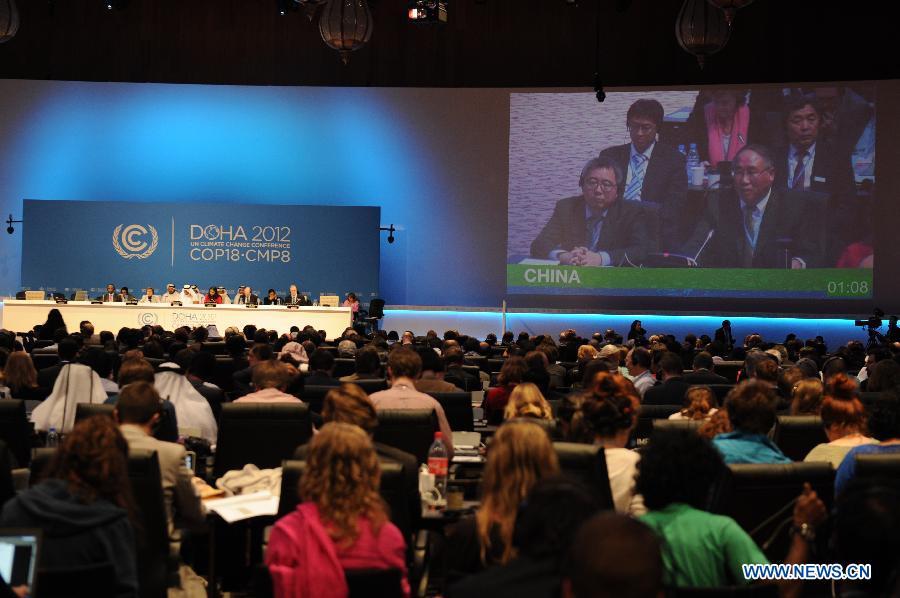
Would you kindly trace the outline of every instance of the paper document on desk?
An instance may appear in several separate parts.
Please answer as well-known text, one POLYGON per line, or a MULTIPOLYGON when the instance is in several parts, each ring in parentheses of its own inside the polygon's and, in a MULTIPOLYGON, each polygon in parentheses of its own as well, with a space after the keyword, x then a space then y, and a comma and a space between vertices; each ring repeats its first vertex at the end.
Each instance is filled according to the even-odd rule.
POLYGON ((207 500, 203 503, 209 511, 214 512, 228 523, 230 523, 254 517, 277 515, 280 498, 266 491, 244 495, 240 495, 228 498, 207 500))
POLYGON ((462 449, 469 448, 477 448, 481 441, 481 434, 476 432, 454 431, 452 433, 452 438, 454 447, 462 449))

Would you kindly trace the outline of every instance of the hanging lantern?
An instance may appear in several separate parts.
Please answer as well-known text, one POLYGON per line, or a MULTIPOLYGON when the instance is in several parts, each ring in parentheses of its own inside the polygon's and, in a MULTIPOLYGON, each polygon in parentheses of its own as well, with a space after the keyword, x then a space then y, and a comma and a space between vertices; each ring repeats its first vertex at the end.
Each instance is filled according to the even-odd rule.
POLYGON ((371 13, 365 0, 328 0, 321 13, 319 20, 319 31, 324 42, 330 47, 338 51, 344 64, 348 64, 350 53, 360 48, 368 42, 372 34, 373 24, 371 13))
POLYGON ((0 0, 0 43, 7 42, 15 36, 19 27, 19 17, 16 5, 14 0, 0 0))
POLYGON ((686 0, 679 12, 675 26, 675 33, 679 44, 685 51, 696 56, 700 69, 704 66, 705 58, 721 50, 726 44, 729 38, 730 32, 723 10, 711 4, 706 0, 686 0))
POLYGON ((327 2, 327 0, 295 0, 302 8, 303 12, 310 22, 314 19, 319 7, 327 2))
POLYGON ((754 0, 708 0, 709 3, 723 10, 727 24, 731 27, 737 10, 751 4, 754 0))

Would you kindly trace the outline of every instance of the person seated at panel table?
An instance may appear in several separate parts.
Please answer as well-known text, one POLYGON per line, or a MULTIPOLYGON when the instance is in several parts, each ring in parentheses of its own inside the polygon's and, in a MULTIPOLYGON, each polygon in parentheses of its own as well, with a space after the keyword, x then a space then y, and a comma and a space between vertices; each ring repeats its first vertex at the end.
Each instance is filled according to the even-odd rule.
POLYGON ((267 296, 263 300, 264 305, 282 305, 283 301, 277 294, 274 289, 269 288, 267 292, 267 296))
POLYGON ((602 156, 587 162, 579 177, 582 194, 557 201, 551 218, 531 244, 531 258, 558 260, 561 265, 590 266, 639 266, 647 254, 656 251, 657 237, 653 234, 655 214, 638 202, 619 200, 625 176, 618 164, 612 157, 602 156))
POLYGON ((820 225, 822 209, 813 206, 811 194, 800 191, 786 191, 774 186, 777 175, 773 153, 765 146, 749 144, 737 153, 734 163, 734 189, 710 193, 707 207, 683 253, 696 257, 697 264, 702 267, 735 268, 786 268, 799 269, 821 267, 823 256, 820 225))
POLYGON ((296 284, 291 284, 289 288, 289 294, 284 299, 284 305, 310 306, 311 302, 308 296, 299 294, 298 289, 296 284))
POLYGON ((259 297, 252 293, 252 288, 248 285, 242 287, 241 294, 237 297, 236 304, 247 305, 259 305, 259 297))
POLYGON ((223 297, 219 294, 217 286, 210 286, 208 292, 204 297, 202 302, 205 304, 209 303, 222 304, 223 302, 223 297))
POLYGON ((135 301, 134 297, 130 292, 128 286, 122 286, 119 292, 120 297, 123 302, 135 301))
POLYGON ((231 299, 227 293, 227 291, 224 287, 220 286, 216 288, 218 294, 222 299, 222 304, 230 304, 232 303, 231 299))
POLYGON ((122 302, 122 297, 116 291, 116 287, 113 283, 106 284, 106 292, 102 295, 97 298, 99 301, 106 302, 122 302))
POLYGON ((359 315, 360 303, 357 297, 354 292, 348 292, 346 298, 342 304, 343 307, 350 307, 353 320, 357 320, 359 315))
POLYGON ((203 296, 199 290, 195 285, 185 284, 182 291, 183 300, 185 303, 200 304, 203 296))
MULTIPOLYGON (((664 108, 657 100, 644 98, 636 101, 629 107, 626 117, 626 124, 631 143, 606 148, 599 154, 616 160, 624 175, 622 200, 656 203, 660 206, 660 221, 667 223, 677 222, 686 200, 687 184, 685 157, 673 147, 657 140, 658 130, 664 118, 664 108)), ((661 244, 665 249, 685 242, 677 228, 670 225, 660 230, 661 244)))
POLYGON ((166 292, 161 296, 160 302, 164 303, 183 302, 183 298, 181 294, 176 289, 175 285, 172 283, 168 283, 166 288, 166 292))
POLYGON ((147 287, 144 295, 140 298, 139 303, 160 303, 160 297, 156 295, 153 287, 147 287))

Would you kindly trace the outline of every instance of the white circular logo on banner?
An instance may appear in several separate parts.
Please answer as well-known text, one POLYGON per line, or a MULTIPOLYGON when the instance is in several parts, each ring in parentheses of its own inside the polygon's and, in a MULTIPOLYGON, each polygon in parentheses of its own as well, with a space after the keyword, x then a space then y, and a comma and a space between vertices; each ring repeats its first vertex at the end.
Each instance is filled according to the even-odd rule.
POLYGON ((151 225, 144 226, 139 224, 126 225, 120 224, 114 229, 112 239, 114 248, 119 255, 126 259, 136 258, 145 259, 154 253, 159 241, 157 230, 151 225), (147 238, 148 234, 150 237, 149 244, 147 238))
POLYGON ((144 312, 139 314, 138 318, 140 325, 156 325, 158 322, 158 318, 156 314, 152 312, 144 312))

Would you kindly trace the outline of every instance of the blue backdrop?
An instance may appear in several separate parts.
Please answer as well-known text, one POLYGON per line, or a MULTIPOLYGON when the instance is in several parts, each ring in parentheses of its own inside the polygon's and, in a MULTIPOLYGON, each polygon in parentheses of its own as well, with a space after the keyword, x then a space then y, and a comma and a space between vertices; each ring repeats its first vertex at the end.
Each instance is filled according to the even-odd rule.
POLYGON ((292 282, 315 298, 323 292, 341 294, 354 290, 364 302, 378 294, 380 208, 374 207, 215 204, 197 203, 143 203, 25 200, 24 219, 28 224, 28 234, 23 237, 23 286, 63 291, 86 288, 96 293, 108 283, 129 287, 136 296, 138 289, 153 286, 161 294, 167 282, 196 284, 205 291, 211 285, 224 286, 231 292, 240 284, 250 284, 261 297, 268 287, 284 293, 292 282))

